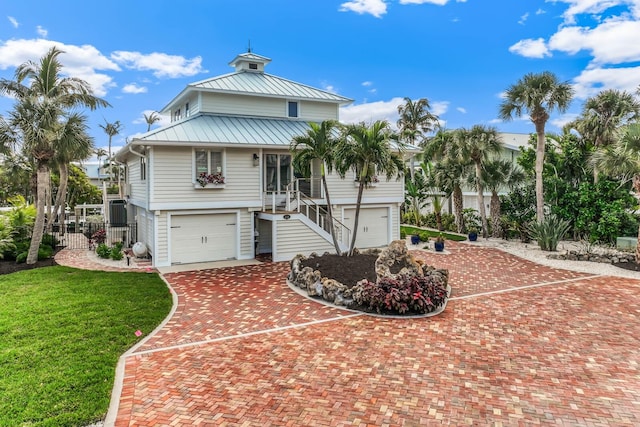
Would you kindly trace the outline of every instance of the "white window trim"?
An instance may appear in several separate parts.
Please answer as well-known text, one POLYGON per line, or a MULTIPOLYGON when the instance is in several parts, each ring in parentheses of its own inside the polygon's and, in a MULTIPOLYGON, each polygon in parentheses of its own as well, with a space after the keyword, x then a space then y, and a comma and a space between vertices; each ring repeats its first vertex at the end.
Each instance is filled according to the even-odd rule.
POLYGON ((147 161, 146 157, 140 157, 139 163, 140 173, 140 180, 144 183, 147 179, 147 161))
MULTIPOLYGON (((227 175, 226 158, 226 149, 224 148, 215 149, 209 148, 192 148, 192 183, 195 189, 214 188, 225 188, 226 184, 227 175), (225 184, 208 184, 204 187, 201 186, 196 179, 197 170, 196 163, 196 151, 206 151, 207 153, 214 152, 220 152, 222 155, 222 169, 221 173, 225 179, 225 184)), ((207 167, 209 175, 212 173, 211 168, 210 159, 211 159, 210 155, 207 155, 208 166, 207 167)))
POLYGON ((300 101, 296 100, 287 100, 285 106, 286 111, 285 112, 285 116, 288 118, 300 118, 301 116, 301 105, 300 101), (296 103, 297 105, 297 116, 290 116, 289 113, 289 103, 296 103))

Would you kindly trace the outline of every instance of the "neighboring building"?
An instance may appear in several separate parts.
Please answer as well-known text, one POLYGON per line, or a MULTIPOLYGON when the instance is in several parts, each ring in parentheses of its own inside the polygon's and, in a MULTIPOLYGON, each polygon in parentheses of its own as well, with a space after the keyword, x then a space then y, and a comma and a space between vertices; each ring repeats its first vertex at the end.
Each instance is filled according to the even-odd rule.
MULTIPOLYGON (((171 117, 171 124, 134 138, 116 154, 116 160, 126 165, 128 216, 137 223, 137 240, 146 244, 155 266, 234 259, 252 259, 259 253, 271 253, 275 261, 288 260, 299 253, 334 251, 325 213, 326 202, 319 180, 320 163, 312 166, 312 180, 299 180, 294 175, 289 148, 293 136, 306 134, 309 123, 338 118, 339 107, 353 101, 342 96, 265 73, 264 68, 271 60, 250 52, 239 55, 229 64, 236 69, 232 73, 190 84, 160 112, 171 117), (202 174, 212 182, 202 186, 199 180, 202 174)), ((381 180, 376 186, 365 191, 357 236, 357 247, 381 247, 399 237, 400 209, 404 199, 404 186, 401 180, 381 180)), ((342 244, 346 248, 353 224, 357 192, 355 172, 344 179, 330 174, 328 184, 337 222, 336 228, 342 244)))
POLYGON ((102 187, 102 182, 103 182, 109 179, 109 176, 101 165, 105 162, 91 161, 85 161, 83 162, 76 162, 74 163, 84 171, 88 178, 91 184, 101 189, 102 187))

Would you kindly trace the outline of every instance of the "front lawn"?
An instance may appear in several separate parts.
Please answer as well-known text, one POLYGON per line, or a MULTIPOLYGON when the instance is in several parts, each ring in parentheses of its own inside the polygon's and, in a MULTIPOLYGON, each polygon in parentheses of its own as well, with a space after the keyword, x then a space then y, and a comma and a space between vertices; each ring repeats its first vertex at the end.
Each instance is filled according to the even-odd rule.
POLYGON ((418 228, 413 226, 409 226, 401 225, 401 233, 403 233, 407 236, 417 234, 421 236, 421 240, 426 241, 426 238, 435 238, 441 234, 445 240, 459 241, 463 241, 468 240, 466 236, 455 233, 441 232, 431 229, 418 228))
POLYGON ((54 266, 19 272, 0 276, 0 426, 83 426, 102 419, 106 414, 114 381, 115 369, 119 356, 154 329, 169 313, 172 302, 169 290, 157 274, 90 271, 54 266), (141 331, 141 337, 136 336, 136 331, 141 331))

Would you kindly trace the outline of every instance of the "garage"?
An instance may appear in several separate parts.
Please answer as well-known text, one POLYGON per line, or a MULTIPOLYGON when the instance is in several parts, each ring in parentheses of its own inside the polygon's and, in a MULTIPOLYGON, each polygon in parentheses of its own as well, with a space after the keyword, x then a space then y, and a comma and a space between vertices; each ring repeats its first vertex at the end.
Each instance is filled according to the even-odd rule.
MULTIPOLYGON (((360 211, 356 241, 356 248, 368 248, 386 246, 389 242, 389 208, 368 208, 362 207, 360 211)), ((344 222, 346 226, 353 230, 355 218, 355 208, 351 209, 345 209, 344 218, 344 222)))
POLYGON ((171 250, 171 264, 179 264, 205 262, 233 259, 237 257, 237 217, 235 213, 225 213, 221 214, 179 215, 171 216, 170 234, 171 250))

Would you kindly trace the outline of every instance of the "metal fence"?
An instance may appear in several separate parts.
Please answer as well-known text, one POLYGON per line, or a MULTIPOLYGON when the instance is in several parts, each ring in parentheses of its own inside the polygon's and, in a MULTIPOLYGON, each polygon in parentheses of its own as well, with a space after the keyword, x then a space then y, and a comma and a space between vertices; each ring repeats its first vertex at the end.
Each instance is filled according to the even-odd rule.
POLYGON ((57 245, 69 249, 93 249, 103 239, 106 244, 111 246, 122 241, 125 247, 131 247, 137 240, 137 224, 133 223, 113 225, 105 223, 94 223, 76 224, 72 223, 64 225, 53 224, 46 227, 45 233, 50 234, 56 239, 57 245))

